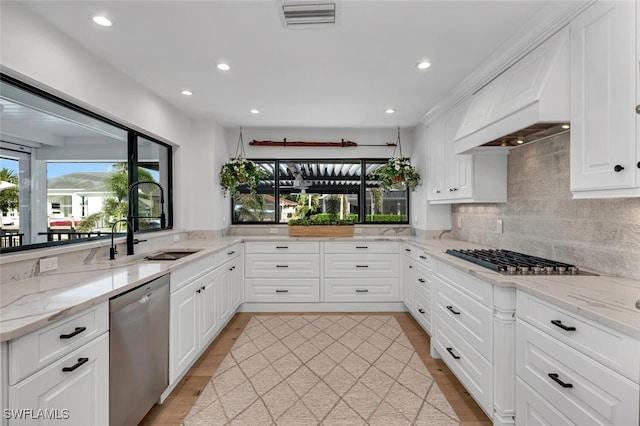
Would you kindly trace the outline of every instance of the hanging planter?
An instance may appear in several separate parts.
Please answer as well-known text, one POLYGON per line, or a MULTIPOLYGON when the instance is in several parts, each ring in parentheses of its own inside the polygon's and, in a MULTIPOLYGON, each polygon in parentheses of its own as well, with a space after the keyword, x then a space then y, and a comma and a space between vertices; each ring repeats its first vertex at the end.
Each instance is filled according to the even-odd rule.
POLYGON ((255 194, 255 191, 261 180, 267 177, 267 173, 252 161, 248 160, 244 158, 244 148, 242 134, 242 128, 240 128, 240 133, 237 147, 235 157, 231 160, 223 165, 219 174, 220 185, 224 192, 225 196, 229 193, 233 195, 237 193, 239 186, 245 185, 251 194, 255 194))
POLYGON ((410 163, 410 159, 402 156, 402 151, 400 137, 400 128, 398 127, 397 145, 399 148, 400 157, 394 157, 395 151, 390 159, 382 166, 375 171, 374 178, 378 183, 380 187, 387 191, 393 188, 400 189, 403 184, 412 192, 421 184, 421 177, 414 166, 410 163))

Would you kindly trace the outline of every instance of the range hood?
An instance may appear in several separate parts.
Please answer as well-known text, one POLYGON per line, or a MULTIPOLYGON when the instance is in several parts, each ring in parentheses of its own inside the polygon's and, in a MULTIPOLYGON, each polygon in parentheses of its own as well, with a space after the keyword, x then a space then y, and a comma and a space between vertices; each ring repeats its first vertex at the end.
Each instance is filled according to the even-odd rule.
POLYGON ((565 27, 544 42, 474 94, 467 101, 466 111, 454 139, 455 145, 454 150, 457 154, 473 152, 475 148, 492 146, 511 148, 568 131, 570 115, 570 71, 569 28, 565 27))

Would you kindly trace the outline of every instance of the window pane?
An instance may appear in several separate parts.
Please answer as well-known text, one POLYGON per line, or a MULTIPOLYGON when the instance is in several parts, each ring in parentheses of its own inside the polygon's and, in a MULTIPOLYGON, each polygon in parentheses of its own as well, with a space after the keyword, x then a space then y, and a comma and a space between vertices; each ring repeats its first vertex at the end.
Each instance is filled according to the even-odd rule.
POLYGON ((361 165, 359 160, 320 160, 316 161, 302 160, 280 160, 279 165, 279 177, 281 222, 288 222, 289 219, 315 216, 318 220, 347 219, 358 222, 361 171, 361 165))
POLYGON ((374 162, 369 160, 366 164, 366 189, 365 212, 365 222, 407 223, 408 193, 405 182, 400 182, 394 185, 391 190, 385 193, 382 189, 377 186, 377 183, 372 176, 375 171, 385 163, 385 161, 374 162))
MULTIPOLYGON (((161 185, 164 192, 165 206, 161 202, 161 194, 160 190, 156 185, 142 184, 138 186, 138 229, 142 230, 151 229, 159 229, 161 226, 161 213, 167 211, 166 201, 168 198, 167 188, 169 187, 168 178, 168 148, 153 141, 142 137, 138 137, 138 182, 146 181, 155 182, 161 185)), ((165 227, 167 226, 166 217, 165 219, 165 227)))
POLYGON ((276 218, 275 197, 275 180, 274 175, 275 163, 271 161, 257 161, 253 161, 266 172, 268 176, 262 180, 256 189, 255 194, 251 194, 246 185, 241 185, 237 188, 239 193, 233 197, 233 223, 275 222, 276 218))
POLYGON ((23 244, 23 233, 20 232, 20 207, 19 199, 20 195, 19 188, 19 160, 12 158, 0 157, 0 207, 1 219, 0 226, 1 232, 0 247, 9 247, 18 246, 23 244))

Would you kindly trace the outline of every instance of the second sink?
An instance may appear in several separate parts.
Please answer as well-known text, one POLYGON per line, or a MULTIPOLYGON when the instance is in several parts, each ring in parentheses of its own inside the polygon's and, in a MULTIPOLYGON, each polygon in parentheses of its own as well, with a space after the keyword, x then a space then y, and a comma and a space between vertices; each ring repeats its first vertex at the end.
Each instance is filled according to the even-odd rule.
POLYGON ((165 251, 161 251, 144 257, 143 260, 150 261, 174 261, 198 252, 200 250, 169 250, 165 251))

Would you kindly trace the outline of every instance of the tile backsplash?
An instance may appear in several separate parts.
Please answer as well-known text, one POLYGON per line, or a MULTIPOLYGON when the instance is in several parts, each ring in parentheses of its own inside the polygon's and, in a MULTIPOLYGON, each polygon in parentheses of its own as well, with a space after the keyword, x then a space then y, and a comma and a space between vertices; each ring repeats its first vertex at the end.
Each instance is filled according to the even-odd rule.
POLYGON ((571 199, 569 171, 569 135, 565 134, 547 140, 534 143, 511 150, 508 159, 508 202, 497 204, 460 204, 452 206, 452 218, 453 234, 455 238, 488 246, 513 250, 574 264, 584 268, 612 275, 636 279, 640 279, 640 198, 576 200, 571 199), (503 220, 503 233, 497 231, 497 220, 503 220), (462 227, 457 227, 461 220, 462 227))

